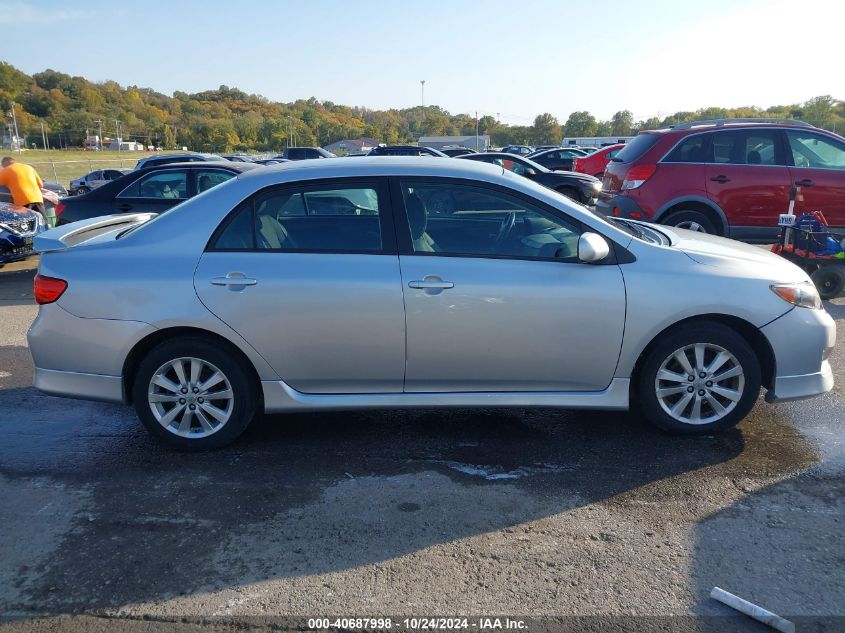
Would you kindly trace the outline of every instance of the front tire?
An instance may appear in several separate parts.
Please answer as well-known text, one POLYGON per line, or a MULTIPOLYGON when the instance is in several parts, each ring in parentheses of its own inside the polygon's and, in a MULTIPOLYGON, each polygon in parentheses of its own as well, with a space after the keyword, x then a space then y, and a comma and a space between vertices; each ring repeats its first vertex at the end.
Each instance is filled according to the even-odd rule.
POLYGON ((827 266, 821 266, 811 274, 811 279, 816 287, 821 298, 827 300, 837 297, 845 288, 845 272, 841 266, 837 265, 831 265, 827 266))
POLYGON ((641 367, 636 385, 637 394, 641 409, 646 418, 661 429, 677 434, 700 435, 725 430, 734 426, 749 413, 759 395, 761 387, 761 369, 756 355, 746 340, 730 327, 717 323, 699 323, 685 326, 669 333, 648 353, 641 367))
POLYGON ((681 210, 671 214, 661 223, 665 225, 719 236, 719 232, 714 224, 704 213, 693 210, 681 210))
POLYGON ((190 337, 166 341, 150 351, 141 362, 136 373, 132 394, 135 408, 139 418, 150 433, 164 443, 179 450, 198 451, 218 448, 229 444, 241 435, 256 415, 258 398, 257 386, 239 360, 220 346, 201 338, 190 337))

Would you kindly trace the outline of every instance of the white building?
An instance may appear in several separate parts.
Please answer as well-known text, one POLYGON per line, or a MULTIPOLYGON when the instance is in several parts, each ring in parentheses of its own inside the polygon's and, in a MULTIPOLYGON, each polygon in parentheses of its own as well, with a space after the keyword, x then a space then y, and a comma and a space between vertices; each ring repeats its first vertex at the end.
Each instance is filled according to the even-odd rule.
POLYGON ((120 139, 111 139, 108 144, 108 149, 114 151, 144 151, 145 147, 142 143, 134 141, 128 141, 120 139))
POLYGON ((562 140, 561 146, 565 146, 570 145, 584 147, 602 147, 622 143, 626 143, 635 137, 632 136, 611 136, 606 137, 567 137, 562 140))

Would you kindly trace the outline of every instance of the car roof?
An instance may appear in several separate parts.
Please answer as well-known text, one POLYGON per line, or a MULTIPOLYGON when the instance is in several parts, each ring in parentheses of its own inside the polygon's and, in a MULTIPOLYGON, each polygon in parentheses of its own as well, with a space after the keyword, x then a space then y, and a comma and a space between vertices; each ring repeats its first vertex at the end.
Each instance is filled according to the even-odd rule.
POLYGON ((227 161, 190 161, 186 162, 176 162, 159 165, 145 166, 140 169, 132 171, 139 171, 148 172, 154 170, 167 170, 184 168, 199 169, 221 168, 233 171, 246 171, 258 168, 263 166, 253 163, 243 163, 227 161))

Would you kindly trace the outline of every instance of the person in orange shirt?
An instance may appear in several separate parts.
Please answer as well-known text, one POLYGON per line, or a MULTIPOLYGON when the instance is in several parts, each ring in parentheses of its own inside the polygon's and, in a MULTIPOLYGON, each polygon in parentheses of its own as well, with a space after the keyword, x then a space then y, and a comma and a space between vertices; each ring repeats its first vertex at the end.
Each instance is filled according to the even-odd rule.
POLYGON ((13 157, 4 157, 1 162, 0 177, 0 184, 5 186, 11 191, 13 202, 18 205, 24 206, 40 213, 45 218, 44 200, 41 191, 43 184, 35 169, 28 165, 16 162, 13 157))

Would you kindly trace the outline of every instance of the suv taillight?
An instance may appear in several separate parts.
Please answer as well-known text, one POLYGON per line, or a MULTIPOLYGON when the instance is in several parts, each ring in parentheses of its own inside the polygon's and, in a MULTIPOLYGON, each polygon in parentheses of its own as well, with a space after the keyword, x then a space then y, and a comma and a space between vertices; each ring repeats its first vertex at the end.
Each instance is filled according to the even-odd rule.
POLYGON ((56 217, 60 216, 64 210, 66 206, 64 203, 60 202, 56 207, 55 212, 56 217))
POLYGON ((644 164, 634 166, 629 170, 625 177, 621 186, 621 190, 626 190, 635 189, 641 186, 655 173, 657 166, 656 164, 644 164))
POLYGON ((34 277, 33 288, 35 301, 39 304, 46 304, 56 302, 68 287, 67 281, 61 279, 44 276, 38 274, 34 277))

